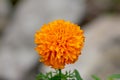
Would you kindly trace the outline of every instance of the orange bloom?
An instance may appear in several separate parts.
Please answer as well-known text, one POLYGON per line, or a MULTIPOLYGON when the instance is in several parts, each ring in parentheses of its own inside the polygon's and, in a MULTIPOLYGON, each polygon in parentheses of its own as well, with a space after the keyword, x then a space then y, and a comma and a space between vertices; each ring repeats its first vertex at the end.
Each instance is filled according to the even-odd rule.
POLYGON ((40 30, 38 30, 35 34, 35 42, 37 45, 35 49, 37 51, 41 58, 40 57, 40 61, 44 63, 44 64, 52 67, 56 69, 63 69, 66 64, 70 64, 75 62, 78 58, 78 57, 81 53, 81 49, 83 48, 84 42, 84 37, 83 30, 80 29, 80 26, 79 26, 68 21, 60 20, 56 20, 54 21, 43 25, 40 30))

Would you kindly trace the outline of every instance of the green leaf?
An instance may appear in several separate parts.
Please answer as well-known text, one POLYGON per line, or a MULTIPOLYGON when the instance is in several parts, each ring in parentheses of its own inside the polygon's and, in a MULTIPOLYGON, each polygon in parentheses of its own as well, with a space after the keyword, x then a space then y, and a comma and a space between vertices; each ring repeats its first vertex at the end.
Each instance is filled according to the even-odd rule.
POLYGON ((60 79, 59 75, 55 75, 54 77, 50 78, 50 80, 60 80, 60 79))
POLYGON ((49 80, 49 78, 45 75, 43 73, 39 73, 36 77, 36 80, 49 80))
POLYGON ((119 79, 120 79, 120 74, 113 74, 109 76, 108 75, 108 80, 119 79))
POLYGON ((48 72, 47 74, 46 72, 46 77, 51 78, 53 76, 52 73, 53 72, 48 72))
POLYGON ((95 80, 100 80, 100 78, 95 75, 92 75, 92 78, 95 80))
POLYGON ((78 71, 75 69, 74 71, 76 79, 79 80, 83 80, 80 75, 78 71))

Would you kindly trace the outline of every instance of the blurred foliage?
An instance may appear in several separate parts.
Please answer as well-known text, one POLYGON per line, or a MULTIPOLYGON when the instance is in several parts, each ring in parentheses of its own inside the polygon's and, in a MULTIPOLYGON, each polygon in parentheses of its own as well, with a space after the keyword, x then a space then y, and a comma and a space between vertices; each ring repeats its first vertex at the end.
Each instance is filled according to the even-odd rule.
MULTIPOLYGON (((36 80, 85 80, 83 79, 82 78, 77 70, 76 69, 72 72, 70 71, 66 71, 65 74, 63 73, 62 72, 60 76, 59 71, 60 70, 57 70, 54 72, 51 71, 45 74, 41 73, 40 73, 36 76, 36 80)), ((104 80, 120 80, 120 74, 113 74, 109 76, 104 80)), ((93 80, 101 80, 101 78, 97 77, 99 76, 93 75, 91 76, 93 80)))
POLYGON ((11 3, 13 7, 21 0, 9 0, 11 3))
POLYGON ((92 75, 92 78, 95 80, 100 80, 100 78, 95 75, 92 75))
POLYGON ((120 4, 120 0, 112 0, 113 3, 117 3, 120 4))
MULTIPOLYGON (((120 74, 113 74, 109 76, 108 76, 106 80, 120 80, 120 74)), ((92 78, 95 80, 102 80, 100 78, 95 75, 92 75, 92 78)))
POLYGON ((62 74, 60 75, 58 70, 54 71, 56 72, 49 72, 45 74, 41 73, 40 73, 36 76, 36 80, 83 80, 80 75, 78 71, 76 70, 72 71, 74 72, 68 71, 66 71, 64 75, 64 73, 60 73, 62 74), (53 74, 54 74, 54 75, 53 76, 53 74))
POLYGON ((120 0, 111 0, 112 3, 110 9, 109 7, 109 12, 112 13, 120 13, 120 0))

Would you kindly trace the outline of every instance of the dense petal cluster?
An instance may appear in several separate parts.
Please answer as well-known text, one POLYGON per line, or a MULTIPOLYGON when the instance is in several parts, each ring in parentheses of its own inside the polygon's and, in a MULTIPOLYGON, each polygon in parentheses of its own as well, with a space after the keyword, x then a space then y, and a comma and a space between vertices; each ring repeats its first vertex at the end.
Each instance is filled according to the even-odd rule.
POLYGON ((35 49, 37 51, 41 58, 40 57, 40 61, 44 63, 44 64, 52 67, 56 69, 63 69, 66 64, 70 64, 75 62, 78 58, 78 57, 81 53, 81 49, 83 48, 84 42, 84 35, 83 30, 80 29, 80 26, 79 26, 68 21, 60 20, 56 20, 54 21, 43 25, 40 30, 38 30, 35 34, 35 42, 37 45, 35 49))

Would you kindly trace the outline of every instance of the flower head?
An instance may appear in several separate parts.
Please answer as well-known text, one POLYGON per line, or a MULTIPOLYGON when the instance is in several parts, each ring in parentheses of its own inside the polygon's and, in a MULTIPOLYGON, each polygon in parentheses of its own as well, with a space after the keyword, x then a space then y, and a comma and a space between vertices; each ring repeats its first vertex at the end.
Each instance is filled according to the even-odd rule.
POLYGON ((37 45, 35 49, 37 51, 41 58, 40 57, 40 61, 44 63, 44 64, 52 67, 56 69, 63 69, 66 64, 70 64, 75 62, 78 58, 78 57, 81 53, 82 47, 83 49, 84 41, 84 37, 83 30, 80 29, 80 26, 79 26, 68 21, 60 20, 56 20, 54 21, 43 25, 40 30, 38 30, 35 34, 35 42, 37 45))

